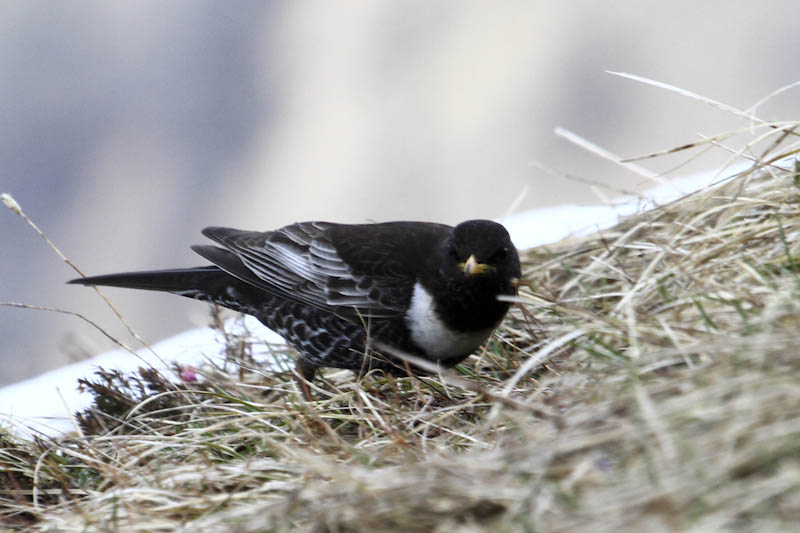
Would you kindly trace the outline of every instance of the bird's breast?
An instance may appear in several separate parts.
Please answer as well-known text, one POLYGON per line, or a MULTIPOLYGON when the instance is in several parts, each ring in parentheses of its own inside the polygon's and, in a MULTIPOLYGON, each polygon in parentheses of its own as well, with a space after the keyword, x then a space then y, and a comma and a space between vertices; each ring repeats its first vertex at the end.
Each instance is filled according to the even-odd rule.
POLYGON ((473 331, 460 331, 452 329, 438 315, 435 302, 431 294, 418 281, 414 286, 410 305, 405 318, 413 342, 429 356, 438 359, 462 358, 476 350, 491 334, 495 327, 473 331))

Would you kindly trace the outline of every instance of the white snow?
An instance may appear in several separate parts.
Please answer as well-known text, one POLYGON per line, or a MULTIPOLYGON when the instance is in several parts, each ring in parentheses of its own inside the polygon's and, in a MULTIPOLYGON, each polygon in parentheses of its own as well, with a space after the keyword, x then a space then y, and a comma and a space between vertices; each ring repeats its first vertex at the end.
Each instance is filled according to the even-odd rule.
POLYGON ((623 217, 662 205, 743 171, 751 166, 746 161, 729 166, 722 172, 715 171, 703 172, 672 179, 666 183, 649 189, 639 197, 625 197, 615 201, 612 205, 578 205, 570 204, 536 209, 508 216, 499 220, 508 230, 516 247, 521 250, 557 241, 569 235, 583 236, 597 230, 613 226, 623 217))

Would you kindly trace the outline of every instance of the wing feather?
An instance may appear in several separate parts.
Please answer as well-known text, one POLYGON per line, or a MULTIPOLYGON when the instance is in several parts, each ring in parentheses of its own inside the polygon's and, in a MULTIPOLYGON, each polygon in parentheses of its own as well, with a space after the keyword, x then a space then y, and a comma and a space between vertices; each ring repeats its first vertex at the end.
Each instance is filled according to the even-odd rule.
MULTIPOLYGON (((398 291, 410 290, 414 282, 413 276, 391 262, 392 250, 378 250, 378 255, 386 259, 386 269, 381 268, 381 261, 373 261, 365 272, 358 272, 342 258, 331 238, 330 229, 341 225, 322 222, 305 222, 291 225, 271 232, 252 232, 216 227, 207 228, 202 232, 237 257, 243 266, 257 278, 259 287, 316 307, 324 308, 343 315, 382 317, 398 316, 405 311, 405 302, 395 296, 398 291)), ((375 247, 391 247, 392 243, 384 239, 374 242, 375 247)))

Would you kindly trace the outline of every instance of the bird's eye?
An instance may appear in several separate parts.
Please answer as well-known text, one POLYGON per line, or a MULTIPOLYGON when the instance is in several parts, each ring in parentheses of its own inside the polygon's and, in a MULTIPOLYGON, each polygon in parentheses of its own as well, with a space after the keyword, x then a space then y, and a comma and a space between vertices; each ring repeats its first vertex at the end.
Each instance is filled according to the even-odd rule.
POLYGON ((501 261, 507 257, 509 251, 507 247, 502 247, 492 255, 489 262, 496 263, 501 261))
POLYGON ((452 258, 457 259, 458 259, 459 255, 455 247, 451 247, 449 250, 449 253, 452 258))

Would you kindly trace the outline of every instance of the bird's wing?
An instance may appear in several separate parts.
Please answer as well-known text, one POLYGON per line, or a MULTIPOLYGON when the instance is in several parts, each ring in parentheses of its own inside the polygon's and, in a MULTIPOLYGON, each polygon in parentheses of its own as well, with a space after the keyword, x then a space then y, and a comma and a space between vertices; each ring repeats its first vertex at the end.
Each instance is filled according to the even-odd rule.
POLYGON ((403 262, 407 249, 404 242, 414 235, 403 232, 403 238, 387 238, 390 229, 381 224, 350 226, 321 222, 305 222, 287 226, 275 231, 263 233, 216 227, 205 228, 203 234, 223 246, 226 250, 209 247, 195 247, 196 251, 236 277, 270 292, 344 315, 380 318, 398 316, 405 312, 415 279, 415 274, 403 262))

